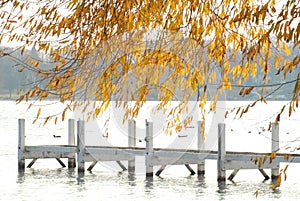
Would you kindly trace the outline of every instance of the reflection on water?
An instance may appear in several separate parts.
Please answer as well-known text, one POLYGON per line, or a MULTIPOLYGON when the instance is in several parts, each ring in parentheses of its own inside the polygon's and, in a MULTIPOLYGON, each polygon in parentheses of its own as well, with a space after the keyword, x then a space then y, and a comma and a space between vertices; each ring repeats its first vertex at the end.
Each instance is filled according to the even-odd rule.
POLYGON ((153 185, 153 177, 146 177, 145 183, 145 187, 148 189, 152 189, 153 185))
MULTIPOLYGON (((28 169, 24 172, 20 172, 17 176, 16 185, 14 188, 18 189, 19 195, 11 194, 17 199, 24 195, 40 200, 53 200, 53 198, 79 200, 88 200, 85 198, 97 198, 115 200, 134 200, 139 197, 142 200, 194 200, 198 199, 205 200, 236 200, 241 195, 247 200, 251 200, 256 197, 254 193, 258 190, 258 199, 268 200, 279 199, 286 193, 284 190, 271 190, 269 182, 238 181, 236 184, 229 181, 219 183, 213 180, 204 176, 196 176, 176 177, 176 175, 165 174, 161 177, 147 178, 139 175, 129 174, 125 172, 100 172, 96 171, 92 173, 77 173, 76 169, 60 169, 28 169), (33 192, 36 196, 32 196, 33 192), (56 195, 57 193, 61 196, 56 195)), ((293 199, 293 194, 288 196, 293 199)))
POLYGON ((24 171, 18 171, 17 181, 15 181, 19 184, 22 184, 24 181, 25 180, 24 171))
POLYGON ((226 181, 219 181, 218 184, 218 191, 217 192, 221 194, 222 194, 226 193, 227 185, 226 186, 226 181))

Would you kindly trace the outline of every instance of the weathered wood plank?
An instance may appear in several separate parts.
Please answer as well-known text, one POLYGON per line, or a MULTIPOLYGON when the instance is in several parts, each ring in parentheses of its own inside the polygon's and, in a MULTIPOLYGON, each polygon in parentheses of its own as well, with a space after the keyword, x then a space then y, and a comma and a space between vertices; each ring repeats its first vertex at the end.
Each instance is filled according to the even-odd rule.
POLYGON ((88 154, 84 154, 83 159, 85 162, 102 161, 118 161, 129 160, 131 159, 130 155, 118 154, 114 155, 110 154, 92 154, 94 155, 88 154))
MULTIPOLYGON (((74 132, 75 127, 75 123, 74 119, 69 119, 68 122, 68 145, 73 146, 75 146, 75 130, 74 132)), ((68 168, 75 168, 76 166, 76 157, 75 153, 74 153, 72 158, 68 158, 68 168)))
POLYGON ((25 119, 19 119, 18 122, 18 171, 20 172, 25 170, 25 159, 24 155, 25 145, 25 119))
MULTIPOLYGON (((226 157, 225 140, 225 124, 223 123, 219 123, 218 126, 218 152, 217 167, 218 173, 217 171, 218 176, 217 180, 220 182, 222 182, 226 181, 226 170, 224 166, 226 161, 226 157)), ((234 169, 236 169, 235 167, 234 169)))
POLYGON ((67 153, 69 152, 64 153, 58 152, 52 152, 44 151, 46 152, 41 151, 37 152, 37 151, 33 152, 24 152, 23 155, 23 159, 31 159, 38 158, 36 159, 43 158, 71 158, 73 157, 72 153, 67 153))
MULTIPOLYGON (((197 144, 199 152, 201 149, 205 149, 205 143, 203 134, 201 124, 202 126, 202 122, 200 121, 197 122, 198 139, 198 144, 197 144)), ((204 175, 205 173, 205 159, 204 159, 198 163, 197 168, 197 174, 200 175, 204 175)))
POLYGON ((137 149, 131 148, 126 147, 126 150, 125 148, 121 148, 109 147, 87 147, 89 146, 85 147, 85 153, 88 154, 93 155, 97 154, 110 155, 129 155, 133 156, 134 155, 145 156, 146 152, 145 148, 141 149, 137 149))
POLYGON ((148 122, 146 119, 146 136, 145 141, 146 139, 146 154, 145 158, 146 170, 146 177, 153 177, 153 166, 152 161, 154 149, 153 151, 153 122, 148 122))
MULTIPOLYGON (((171 149, 160 149, 154 149, 154 156, 157 157, 180 158, 195 159, 217 159, 217 151, 203 151, 193 150, 171 149)), ((146 154, 145 148, 137 147, 133 148, 125 147, 120 147, 90 146, 86 146, 85 149, 86 153, 93 154, 116 155, 137 155, 142 156, 146 154)), ((77 149, 75 146, 61 145, 41 145, 37 146, 25 146, 25 150, 23 154, 27 156, 22 158, 33 158, 31 157, 27 157, 31 154, 28 152, 36 152, 34 155, 38 153, 52 152, 55 154, 63 153, 65 158, 71 157, 70 153, 76 153, 77 149)), ((233 161, 253 161, 257 157, 264 156, 268 153, 269 157, 271 153, 241 152, 232 152, 228 151, 230 152, 226 152, 226 160, 233 161)), ((281 153, 277 153, 275 159, 274 157, 273 162, 291 162, 300 163, 300 154, 288 154, 290 159, 286 161, 285 154, 281 153)), ((268 163, 269 159, 265 162, 268 163)), ((51 158, 49 155, 47 158, 51 158)))
MULTIPOLYGON (((279 124, 277 123, 272 123, 272 131, 271 148, 271 152, 278 152, 279 148, 279 124)), ((276 183, 279 173, 279 163, 274 161, 274 163, 278 164, 278 167, 274 168, 271 169, 271 177, 273 182, 276 183)))
POLYGON ((77 148, 76 146, 60 145, 40 145, 36 146, 25 146, 25 152, 47 152, 64 153, 75 153, 77 152, 77 148))
POLYGON ((259 167, 257 163, 256 165, 253 161, 225 161, 224 164, 223 168, 226 170, 241 169, 265 169, 278 168, 279 166, 279 164, 277 163, 265 163, 259 167))
POLYGON ((154 156, 152 159, 152 164, 153 166, 164 165, 177 165, 194 164, 198 164, 202 162, 202 159, 186 158, 172 158, 162 157, 158 157, 154 156))
MULTIPOLYGON (((133 120, 128 120, 128 147, 135 147, 136 145, 136 122, 133 120)), ((133 155, 128 161, 128 172, 131 174, 135 172, 135 156, 133 155)))
POLYGON ((85 151, 85 122, 81 120, 80 119, 77 123, 77 161, 78 165, 77 166, 78 172, 84 172, 85 170, 85 163, 84 159, 85 151))

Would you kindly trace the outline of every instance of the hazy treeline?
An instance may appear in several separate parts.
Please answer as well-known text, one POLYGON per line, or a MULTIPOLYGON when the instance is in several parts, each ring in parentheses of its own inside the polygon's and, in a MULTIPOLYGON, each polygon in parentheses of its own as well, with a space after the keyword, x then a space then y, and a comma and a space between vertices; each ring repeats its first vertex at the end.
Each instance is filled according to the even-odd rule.
POLYGON ((33 48, 30 50, 26 50, 22 56, 21 50, 17 49, 17 50, 10 48, 5 47, 1 47, 4 53, 11 54, 8 56, 4 56, 0 57, 0 98, 15 98, 17 95, 19 90, 32 88, 31 87, 36 78, 36 73, 31 72, 25 69, 22 64, 25 62, 27 57, 39 59, 43 60, 39 55, 35 48, 33 48))
MULTIPOLYGON (((36 81, 39 81, 39 77, 33 72, 26 70, 21 63, 26 61, 26 58, 33 58, 42 61, 41 66, 46 69, 52 68, 53 63, 46 61, 48 59, 43 55, 38 53, 36 49, 26 50, 22 55, 20 50, 16 50, 9 48, 5 48, 1 47, 1 49, 4 49, 6 53, 11 53, 11 56, 6 56, 0 57, 0 97, 5 99, 10 98, 15 98, 19 90, 21 89, 25 90, 30 88, 34 85, 36 81)), ((233 86, 231 91, 227 91, 220 97, 220 100, 254 100, 259 98, 261 94, 270 94, 268 97, 269 100, 288 100, 291 98, 293 89, 295 83, 285 84, 295 78, 296 73, 286 73, 286 79, 284 79, 283 73, 277 75, 276 69, 272 68, 271 69, 266 80, 263 81, 263 70, 258 66, 257 72, 257 76, 255 77, 250 76, 241 86, 233 86), (250 94, 245 97, 239 95, 240 90, 244 86, 263 86, 264 82, 266 82, 270 85, 276 84, 274 87, 256 87, 250 94), (277 85, 281 83, 283 85, 277 85), (276 93, 273 93, 274 89, 276 93)), ((153 97, 149 97, 152 101, 157 99, 156 93, 152 93, 153 97)), ((300 54, 299 49, 295 54, 300 54)))

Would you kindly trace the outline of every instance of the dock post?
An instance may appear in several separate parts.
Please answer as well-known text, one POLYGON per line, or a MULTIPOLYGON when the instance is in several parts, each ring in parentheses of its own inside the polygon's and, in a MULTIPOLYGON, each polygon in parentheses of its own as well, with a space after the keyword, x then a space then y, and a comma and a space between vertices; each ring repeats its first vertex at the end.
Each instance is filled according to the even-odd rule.
MULTIPOLYGON (((133 120, 129 120, 128 123, 128 147, 136 147, 136 122, 133 120)), ((133 156, 135 155, 131 156, 129 161, 128 162, 128 171, 131 175, 132 174, 135 172, 135 156, 133 156)))
POLYGON ((146 167, 146 178, 148 177, 153 178, 153 166, 152 162, 153 152, 153 122, 148 122, 146 119, 146 139, 145 137, 146 145, 146 155, 145 159, 146 167))
MULTIPOLYGON (((69 119, 68 122, 68 145, 73 146, 75 146, 75 140, 74 123, 74 119, 69 119)), ((76 166, 76 162, 75 153, 74 155, 73 153, 72 158, 68 158, 68 168, 75 168, 76 166)))
POLYGON ((84 156, 85 142, 85 127, 84 122, 83 120, 79 120, 77 123, 77 158, 78 168, 78 172, 84 172, 85 170, 85 165, 83 157, 84 156))
MULTIPOLYGON (((200 121, 197 122, 198 132, 198 148, 199 152, 200 150, 205 148, 204 138, 201 125, 202 125, 202 122, 200 121)), ((205 159, 203 159, 197 166, 197 174, 203 176, 205 173, 205 159)))
POLYGON ((225 182, 226 180, 226 170, 224 167, 226 151, 225 146, 225 124, 223 123, 219 123, 218 126, 218 156, 217 163, 218 175, 218 179, 217 177, 218 182, 225 182))
POLYGON ((19 172, 23 172, 25 169, 25 160, 23 156, 23 154, 25 150, 25 119, 18 119, 18 170, 19 172))
MULTIPOLYGON (((272 123, 272 142, 271 146, 272 152, 277 152, 279 149, 279 124, 277 123, 272 123)), ((278 162, 272 162, 277 164, 277 166, 276 168, 272 168, 271 171, 271 177, 272 181, 275 181, 275 183, 277 179, 279 174, 279 167, 280 163, 278 162)))

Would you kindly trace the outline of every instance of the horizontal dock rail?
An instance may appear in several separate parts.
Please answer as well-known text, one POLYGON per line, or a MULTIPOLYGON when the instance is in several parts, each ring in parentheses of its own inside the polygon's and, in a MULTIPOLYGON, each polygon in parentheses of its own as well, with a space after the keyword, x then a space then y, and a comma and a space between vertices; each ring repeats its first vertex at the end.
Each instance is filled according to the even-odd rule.
POLYGON ((231 181, 240 169, 258 169, 265 178, 269 180, 269 176, 264 172, 264 169, 271 169, 271 177, 274 181, 279 175, 280 162, 287 162, 300 163, 300 154, 290 154, 276 153, 279 149, 279 124, 272 123, 272 149, 270 153, 240 152, 236 152, 226 151, 225 144, 225 123, 218 124, 218 151, 200 150, 205 146, 205 142, 202 137, 201 128, 201 122, 198 122, 198 150, 191 150, 163 148, 154 148, 153 143, 153 123, 146 120, 146 147, 136 147, 136 125, 135 121, 128 121, 128 147, 92 146, 86 146, 85 141, 85 122, 81 120, 77 121, 77 142, 75 145, 75 122, 72 118, 68 122, 68 145, 43 145, 29 146, 25 145, 25 119, 18 119, 19 134, 18 139, 18 171, 25 171, 25 159, 33 159, 27 166, 29 169, 35 163, 37 159, 44 158, 53 158, 57 160, 63 168, 67 166, 60 160, 63 158, 68 158, 68 168, 75 168, 77 163, 77 168, 78 172, 85 172, 85 162, 92 162, 87 170, 91 171, 98 161, 116 161, 123 170, 127 170, 131 174, 135 172, 135 156, 145 156, 146 177, 153 177, 153 166, 161 166, 155 175, 159 176, 167 165, 184 165, 192 174, 196 174, 193 169, 188 165, 193 164, 197 164, 197 175, 205 175, 205 159, 217 160, 217 181, 226 181, 226 170, 233 170, 232 174, 227 178, 231 181), (128 161, 128 167, 126 168, 121 161, 128 161), (265 160, 261 163, 262 158, 265 160), (274 157, 274 152, 277 155, 274 157))

